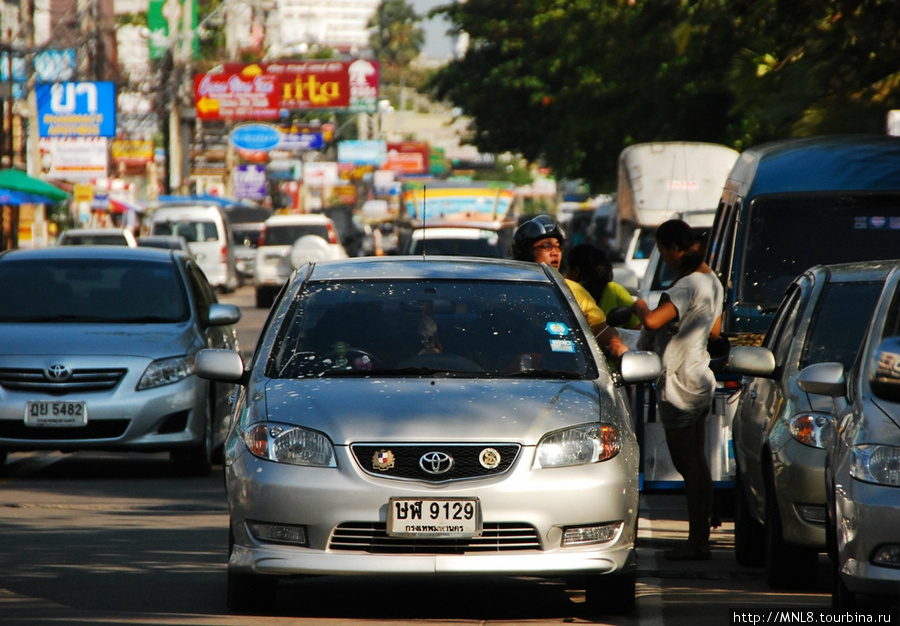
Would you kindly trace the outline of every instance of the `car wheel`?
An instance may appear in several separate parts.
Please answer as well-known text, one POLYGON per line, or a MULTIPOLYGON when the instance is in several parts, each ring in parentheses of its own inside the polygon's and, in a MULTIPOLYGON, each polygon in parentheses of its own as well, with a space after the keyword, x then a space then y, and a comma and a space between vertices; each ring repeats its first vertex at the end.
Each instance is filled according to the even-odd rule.
POLYGON ((212 467, 213 453, 213 437, 212 412, 210 404, 214 400, 210 399, 208 403, 204 423, 204 432, 200 443, 190 448, 176 450, 172 452, 172 459, 176 464, 180 472, 186 475, 197 477, 204 477, 209 475, 212 467))
MULTIPOLYGON (((247 574, 238 574, 229 570, 227 574, 226 605, 229 611, 242 614, 253 613, 259 614, 271 612, 275 606, 278 577, 247 574)), ((233 534, 229 531, 229 555, 233 549, 234 543, 233 534)))
POLYGON ((612 615, 623 615, 632 612, 635 607, 636 581, 636 573, 631 573, 588 576, 586 581, 585 592, 585 600, 588 607, 593 613, 612 615))
POLYGON ((743 566, 760 566, 764 563, 765 529, 758 521, 751 517, 739 470, 736 473, 736 479, 734 503, 735 511, 734 535, 735 545, 735 556, 738 563, 743 566))
POLYGON ((783 530, 775 493, 775 487, 770 482, 767 486, 766 517, 766 543, 765 552, 767 585, 773 589, 792 589, 811 588, 815 584, 818 562, 818 551, 810 548, 795 545, 784 541, 783 530))

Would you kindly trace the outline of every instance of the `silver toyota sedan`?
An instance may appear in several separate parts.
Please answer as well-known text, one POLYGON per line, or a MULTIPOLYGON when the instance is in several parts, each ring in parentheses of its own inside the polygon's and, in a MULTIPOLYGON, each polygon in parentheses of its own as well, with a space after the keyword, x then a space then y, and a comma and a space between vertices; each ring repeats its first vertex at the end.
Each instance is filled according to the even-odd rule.
POLYGON ((584 588, 590 608, 609 613, 628 612, 634 607, 638 508, 638 449, 623 383, 655 379, 661 371, 658 356, 643 351, 625 354, 620 373, 613 375, 569 289, 555 269, 536 264, 460 257, 370 257, 303 265, 276 300, 252 361, 245 366, 235 351, 206 350, 197 358, 199 375, 240 384, 224 454, 230 521, 227 604, 235 612, 270 611, 278 578, 321 575, 523 575, 566 579, 575 588, 584 588))
POLYGON ((241 314, 233 305, 220 304, 195 260, 178 251, 120 246, 61 246, 51 248, 8 251, 0 257, 0 465, 10 450, 88 450, 169 451, 184 472, 198 475, 209 474, 214 449, 224 441, 233 385, 211 383, 194 375, 196 353, 204 348, 237 349, 234 326, 241 314))

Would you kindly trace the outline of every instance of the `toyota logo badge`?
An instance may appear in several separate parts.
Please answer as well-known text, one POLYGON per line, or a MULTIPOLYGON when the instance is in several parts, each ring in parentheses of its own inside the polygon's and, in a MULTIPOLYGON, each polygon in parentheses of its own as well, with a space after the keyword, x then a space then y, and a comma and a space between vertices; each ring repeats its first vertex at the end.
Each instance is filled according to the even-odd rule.
POLYGON ((420 458, 419 463, 420 468, 428 474, 437 475, 443 474, 451 470, 454 464, 453 457, 446 453, 437 451, 424 453, 420 458))
POLYGON ((71 373, 66 366, 59 364, 54 364, 45 369, 45 377, 49 380, 59 382, 67 380, 71 375, 71 373))

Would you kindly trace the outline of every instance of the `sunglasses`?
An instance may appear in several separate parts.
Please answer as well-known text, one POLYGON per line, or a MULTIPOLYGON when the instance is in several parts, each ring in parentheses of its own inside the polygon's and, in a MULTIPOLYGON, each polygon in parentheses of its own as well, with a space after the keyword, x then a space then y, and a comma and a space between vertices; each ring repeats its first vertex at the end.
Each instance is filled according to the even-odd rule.
POLYGON ((552 251, 551 250, 561 251, 561 245, 557 243, 553 243, 548 241, 534 245, 533 248, 535 250, 552 251))

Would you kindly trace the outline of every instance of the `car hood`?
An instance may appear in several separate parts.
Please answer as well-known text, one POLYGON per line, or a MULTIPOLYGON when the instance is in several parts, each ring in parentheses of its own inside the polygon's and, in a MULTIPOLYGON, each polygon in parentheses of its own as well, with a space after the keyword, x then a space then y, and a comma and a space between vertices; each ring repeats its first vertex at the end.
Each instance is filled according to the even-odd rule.
MULTIPOLYGON (((534 445, 547 433, 573 425, 600 421, 602 392, 592 381, 549 381, 494 379, 443 379, 439 378, 371 379, 323 378, 298 380, 268 380, 265 393, 265 406, 270 420, 301 425, 326 433, 336 445, 370 441, 480 441, 494 439, 534 445)), ((612 401, 602 403, 609 410, 614 410, 612 401)), ((614 421, 611 415, 603 421, 614 421)))
POLYGON ((0 324, 0 355, 22 354, 35 355, 77 355, 138 356, 152 358, 168 357, 186 353, 197 335, 191 323, 176 324, 108 324, 104 325, 80 324, 0 324))

